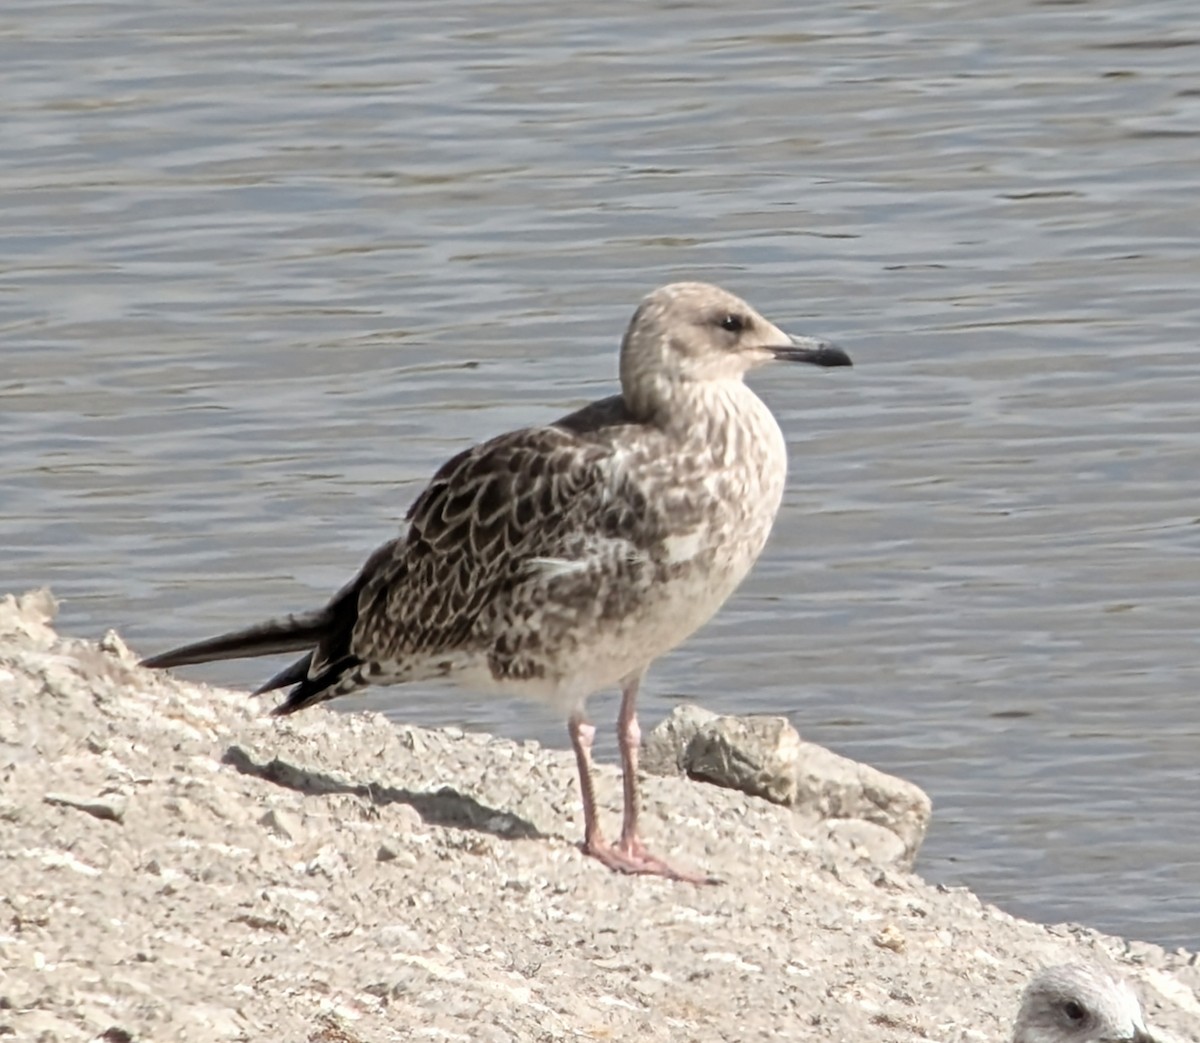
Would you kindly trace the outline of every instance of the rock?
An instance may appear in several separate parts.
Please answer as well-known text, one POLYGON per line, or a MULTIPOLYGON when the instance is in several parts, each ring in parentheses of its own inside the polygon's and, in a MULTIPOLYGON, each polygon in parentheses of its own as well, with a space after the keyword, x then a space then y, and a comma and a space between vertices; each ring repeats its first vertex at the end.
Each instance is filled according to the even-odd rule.
POLYGON ((909 868, 913 859, 903 840, 895 833, 881 825, 855 818, 851 819, 830 819, 823 823, 828 835, 844 843, 861 858, 880 866, 894 865, 909 868))
POLYGON ((797 759, 798 771, 795 807, 823 819, 859 819, 888 829, 902 841, 906 865, 912 863, 927 831, 932 811, 930 798, 917 785, 841 756, 815 744, 803 743, 797 759))
MULTIPOLYGON (((109 655, 113 656, 127 664, 134 665, 138 662, 137 656, 130 650, 118 633, 114 630, 108 630, 98 644, 99 649, 109 655)), ((124 1031, 115 1028, 109 1031, 124 1031)))
POLYGON ((680 774, 783 804, 820 820, 844 823, 837 831, 882 864, 911 865, 927 830, 932 811, 929 797, 913 784, 841 756, 815 744, 806 743, 786 718, 769 716, 718 716, 693 705, 682 705, 656 727, 647 740, 643 763, 649 773, 680 774), (852 829, 848 824, 858 821, 888 830, 899 842, 898 846, 868 829, 852 829))
POLYGON ((99 819, 117 822, 123 822, 127 805, 127 799, 119 794, 112 794, 95 797, 83 797, 60 793, 46 793, 43 799, 47 804, 71 807, 85 812, 99 819))
POLYGON ((873 935, 872 940, 876 946, 898 953, 903 952, 907 945, 907 941, 902 931, 893 923, 889 923, 873 935))
POLYGON ((670 715, 657 725, 646 739, 641 750, 640 768, 648 774, 665 775, 686 775, 689 761, 689 746, 701 728, 719 716, 694 704, 680 704, 674 708, 670 715))
POLYGON ((50 625, 57 614, 57 604, 49 590, 43 588, 30 591, 19 596, 7 595, 0 601, 0 636, 23 638, 43 647, 47 646, 58 637, 50 625))
POLYGON ((298 816, 282 809, 272 808, 259 818, 259 824, 265 827, 270 834, 281 840, 295 843, 303 839, 304 831, 298 816))
POLYGON ((691 777, 741 791, 783 805, 796 804, 799 769, 798 759, 802 745, 799 734, 785 718, 770 716, 725 717, 715 718, 702 725, 686 748, 686 771, 691 777))

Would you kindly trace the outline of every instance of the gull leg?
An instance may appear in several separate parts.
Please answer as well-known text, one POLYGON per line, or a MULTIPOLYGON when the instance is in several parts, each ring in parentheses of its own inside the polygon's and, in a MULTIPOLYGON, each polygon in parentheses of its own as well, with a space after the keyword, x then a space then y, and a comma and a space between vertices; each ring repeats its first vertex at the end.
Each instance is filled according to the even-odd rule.
POLYGON ((584 819, 583 852, 614 871, 632 874, 658 875, 671 879, 695 883, 715 883, 713 878, 678 871, 646 850, 637 833, 638 805, 637 758, 640 736, 636 715, 636 696, 643 671, 627 678, 623 685, 622 707, 618 725, 623 772, 623 792, 624 814, 621 839, 614 845, 605 839, 600 824, 593 777, 592 757, 595 729, 584 717, 582 707, 573 712, 568 720, 568 729, 578 768, 584 819))
POLYGON ((609 848, 601 830, 595 796, 591 751, 594 741, 595 727, 584 719, 582 708, 578 708, 571 715, 568 722, 568 729, 577 764, 584 815, 585 834, 583 849, 586 854, 603 859, 598 852, 609 848))
POLYGON ((640 805, 638 766, 641 732, 636 711, 637 696, 645 673, 644 668, 622 680, 622 698, 618 721, 618 741, 622 765, 623 783, 623 823, 617 850, 637 868, 628 871, 663 876, 667 878, 699 884, 718 883, 714 878, 678 870, 649 852, 639 835, 638 824, 640 805))
POLYGON ((622 697, 618 720, 618 742, 622 766, 623 796, 623 819, 619 847, 628 854, 646 854, 638 833, 638 821, 640 806, 637 775, 641 733, 636 713, 636 701, 645 670, 622 679, 622 697))

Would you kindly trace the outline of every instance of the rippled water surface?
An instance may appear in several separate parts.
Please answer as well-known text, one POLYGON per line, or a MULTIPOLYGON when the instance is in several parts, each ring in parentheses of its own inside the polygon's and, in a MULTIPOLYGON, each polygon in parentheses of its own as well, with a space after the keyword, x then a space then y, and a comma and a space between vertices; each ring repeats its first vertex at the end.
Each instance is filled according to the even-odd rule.
MULTIPOLYGON (((455 449, 513 426, 549 419, 613 388, 616 341, 639 295, 673 278, 708 278, 746 295, 781 326, 838 339, 856 358, 854 371, 774 371, 757 382, 790 437, 794 473, 773 541, 756 572, 713 624, 655 669, 643 707, 649 725, 683 694, 717 710, 788 713, 807 737, 921 783, 935 799, 935 824, 918 868, 931 880, 969 886, 1017 914, 1075 920, 1171 944, 1200 945, 1200 802, 1196 801, 1200 671, 1200 34, 1192 1, 754 3, 315 3, 40 3, 0 10, 5 135, 0 150, 0 532, 3 591, 49 583, 63 600, 63 629, 94 636, 115 625, 144 653, 283 610, 317 605, 391 533, 430 472, 455 449)), ((363 702, 417 723, 455 722, 565 746, 562 724, 542 708, 415 688, 390 690, 363 702)), ((189 676, 250 686, 272 667, 248 662, 193 669, 189 676)), ((613 698, 592 704, 611 757, 613 698)))

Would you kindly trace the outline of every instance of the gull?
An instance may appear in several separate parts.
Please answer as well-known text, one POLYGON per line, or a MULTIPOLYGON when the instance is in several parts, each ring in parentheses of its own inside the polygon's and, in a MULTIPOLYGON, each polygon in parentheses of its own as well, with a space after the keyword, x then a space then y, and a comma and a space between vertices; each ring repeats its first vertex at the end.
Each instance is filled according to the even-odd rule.
POLYGON ((1043 968, 1032 979, 1024 992, 1013 1035, 1013 1043, 1155 1043, 1155 1038, 1147 1031, 1138 997, 1127 982, 1094 965, 1072 963, 1043 968))
POLYGON ((443 465, 409 509, 406 533, 376 549, 356 576, 321 609, 282 617, 149 657, 143 666, 166 668, 221 659, 303 652, 301 657, 262 685, 255 694, 290 688, 273 714, 286 714, 366 687, 446 678, 471 688, 544 700, 564 714, 579 774, 584 822, 583 852, 613 870, 704 883, 711 878, 675 869, 647 849, 639 834, 637 694, 650 664, 707 623, 745 577, 764 547, 783 495, 788 460, 784 437, 772 413, 742 380, 749 370, 777 360, 833 367, 852 365, 846 352, 821 340, 789 336, 736 296, 715 286, 685 281, 661 287, 640 301, 624 336, 619 355, 620 391, 553 422, 506 433, 462 451, 443 465), (592 763, 595 730, 584 715, 587 696, 611 685, 621 688, 618 741, 623 773, 623 822, 617 841, 606 840, 598 815, 592 763))

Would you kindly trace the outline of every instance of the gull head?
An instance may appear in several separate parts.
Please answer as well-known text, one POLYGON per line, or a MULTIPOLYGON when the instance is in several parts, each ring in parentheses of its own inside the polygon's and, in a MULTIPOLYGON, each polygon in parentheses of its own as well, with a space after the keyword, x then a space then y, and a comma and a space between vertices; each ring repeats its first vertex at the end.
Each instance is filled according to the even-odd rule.
POLYGON ((686 282, 665 285, 644 298, 635 312, 622 343, 620 366, 622 392, 630 408, 637 414, 647 414, 691 385, 724 381, 740 381, 748 370, 773 360, 804 362, 819 366, 850 366, 848 354, 825 341, 788 335, 735 295, 710 284, 686 282))
POLYGON ((1140 1004, 1131 986, 1125 981, 1094 965, 1066 964, 1043 968, 1031 980, 1024 993, 1014 1030, 1013 1043, 1155 1043, 1144 1022, 1140 1004))

